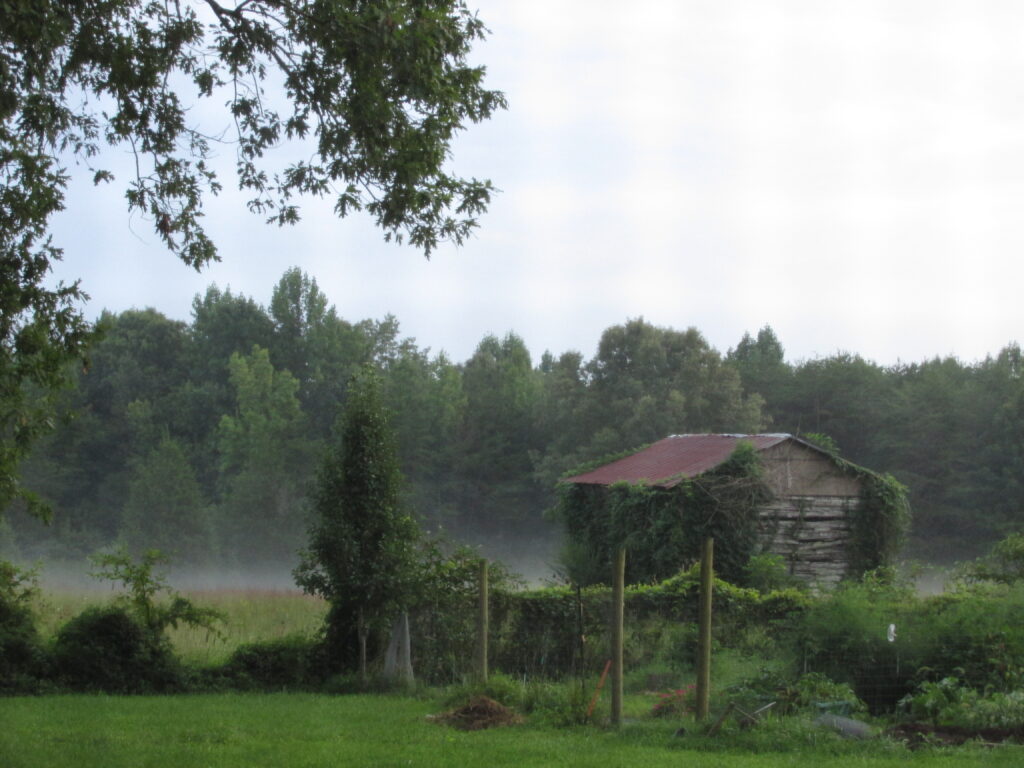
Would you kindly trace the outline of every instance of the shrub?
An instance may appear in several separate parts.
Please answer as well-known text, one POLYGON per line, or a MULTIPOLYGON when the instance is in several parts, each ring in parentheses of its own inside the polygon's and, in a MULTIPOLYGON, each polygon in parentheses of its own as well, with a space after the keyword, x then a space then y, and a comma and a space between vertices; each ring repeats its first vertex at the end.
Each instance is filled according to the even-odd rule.
POLYGON ((956 677, 947 677, 938 681, 921 683, 916 692, 905 697, 900 703, 901 708, 917 720, 929 720, 936 725, 946 725, 976 729, 988 728, 1011 729, 1024 728, 1024 691, 1013 691, 1008 693, 996 692, 985 695, 972 688, 965 686, 956 677))
POLYGON ((310 686, 321 682, 322 673, 318 658, 318 646, 310 639, 301 635, 293 635, 275 640, 246 644, 237 648, 222 668, 220 672, 239 687, 267 690, 276 690, 310 686))
POLYGON ((174 657, 166 640, 150 631, 123 607, 112 605, 87 609, 64 625, 57 634, 54 646, 55 671, 61 681, 75 690, 114 693, 137 693, 164 692, 180 689, 183 684, 182 670, 174 657))
POLYGON ((790 573, 784 559, 781 555, 766 553, 752 555, 744 568, 744 585, 763 593, 797 587, 801 584, 798 579, 790 573))
POLYGON ((914 687, 915 675, 932 639, 917 629, 922 617, 902 591, 885 589, 874 583, 843 585, 834 593, 815 602, 808 610, 797 632, 797 645, 806 669, 820 673, 831 679, 851 685, 855 693, 875 712, 890 709, 914 687), (890 624, 896 625, 898 642, 889 640, 888 629, 890 624))
POLYGON ((0 693, 20 692, 35 689, 45 661, 45 654, 35 623, 31 602, 37 592, 35 572, 21 570, 9 563, 0 561, 0 693))

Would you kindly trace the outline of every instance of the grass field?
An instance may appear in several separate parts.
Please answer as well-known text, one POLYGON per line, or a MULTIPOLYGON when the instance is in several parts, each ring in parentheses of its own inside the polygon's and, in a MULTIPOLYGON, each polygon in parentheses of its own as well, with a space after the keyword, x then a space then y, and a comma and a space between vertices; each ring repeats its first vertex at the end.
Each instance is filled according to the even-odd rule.
MULTIPOLYGON (((240 645, 261 640, 272 640, 294 634, 313 634, 321 627, 327 608, 325 601, 294 590, 250 589, 187 590, 181 593, 200 606, 217 609, 226 617, 220 628, 220 636, 215 636, 206 631, 183 626, 170 630, 169 635, 177 654, 187 663, 202 666, 224 662, 232 651, 240 645)), ((39 627, 45 636, 50 636, 64 623, 88 607, 111 599, 120 593, 113 590, 48 590, 38 603, 39 627)))
POLYGON ((0 699, 0 764, 7 768, 41 768, 45 766, 73 766, 77 768, 199 767, 430 766, 624 766, 710 768, 762 768, 819 766, 824 763, 869 768, 900 766, 931 768, 1020 766, 1024 761, 1020 747, 909 751, 895 744, 842 742, 823 732, 808 735, 802 744, 789 739, 777 747, 763 738, 758 745, 737 746, 734 742, 672 736, 677 724, 651 720, 625 726, 618 732, 597 728, 555 729, 531 724, 466 734, 426 721, 426 715, 439 709, 437 702, 387 696, 355 696, 226 694, 164 697, 62 696, 0 699))

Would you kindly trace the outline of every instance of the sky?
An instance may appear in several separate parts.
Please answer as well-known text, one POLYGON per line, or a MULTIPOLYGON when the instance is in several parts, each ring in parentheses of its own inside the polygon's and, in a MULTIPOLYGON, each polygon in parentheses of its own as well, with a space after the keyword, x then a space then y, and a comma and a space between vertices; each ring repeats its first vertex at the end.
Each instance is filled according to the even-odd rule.
MULTIPOLYGON (((603 329, 635 317, 676 328, 696 327, 723 353, 747 333, 772 325, 792 362, 847 351, 886 365, 948 355, 974 362, 1024 336, 1024 63, 1024 3, 981 0, 659 0, 468 0, 492 32, 471 57, 488 68, 487 86, 505 91, 510 109, 463 132, 453 146, 453 168, 462 175, 489 178, 501 190, 471 241, 460 248, 442 245, 429 261, 410 246, 388 244, 366 215, 337 220, 328 201, 308 201, 298 226, 279 229, 250 214, 233 186, 234 149, 226 145, 217 158, 226 191, 206 204, 206 222, 223 260, 196 274, 163 248, 148 221, 128 214, 121 186, 93 187, 86 169, 73 168, 67 208, 53 223, 54 241, 66 251, 54 278, 83 281, 88 314, 152 306, 174 318, 189 320, 192 297, 213 282, 268 304, 273 286, 288 267, 298 266, 314 278, 342 316, 352 321, 393 313, 420 345, 465 361, 485 334, 518 333, 538 361, 542 351, 594 353, 603 329)), ((103 157, 121 179, 127 178, 129 156, 120 149, 103 157)))

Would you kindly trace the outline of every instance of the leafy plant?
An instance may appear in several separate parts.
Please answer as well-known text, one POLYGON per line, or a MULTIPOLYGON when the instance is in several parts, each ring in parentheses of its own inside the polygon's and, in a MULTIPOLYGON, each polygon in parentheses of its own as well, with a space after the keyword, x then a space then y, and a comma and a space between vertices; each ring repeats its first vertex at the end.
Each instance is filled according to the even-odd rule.
POLYGON ((6 561, 0 561, 0 692, 10 692, 32 687, 41 670, 44 652, 35 621, 32 604, 38 592, 37 573, 33 570, 23 570, 6 561))
POLYGON ((914 693, 909 694, 900 701, 900 708, 916 720, 929 720, 936 725, 948 725, 966 728, 984 728, 1017 729, 1024 728, 1024 691, 996 692, 983 693, 964 685, 958 678, 950 676, 937 681, 922 683, 914 693))
POLYGON ((76 690, 128 693, 162 692, 180 689, 184 680, 183 671, 174 657, 167 639, 149 629, 125 604, 89 607, 58 630, 54 645, 54 665, 60 681, 76 690))
POLYGON ((169 588, 155 567, 168 563, 168 558, 157 550, 148 550, 137 563, 122 546, 114 552, 94 555, 95 577, 121 583, 127 592, 117 597, 111 605, 88 608, 65 624, 57 633, 54 646, 55 667, 60 678, 74 689, 124 693, 174 690, 184 686, 184 671, 172 651, 165 631, 183 624, 216 634, 222 617, 219 612, 198 606, 169 588), (157 599, 160 593, 167 593, 165 601, 157 599))
POLYGON ((960 567, 955 576, 960 579, 969 583, 988 581, 1004 584, 1011 584, 1024 581, 1024 532, 1010 534, 995 544, 987 555, 960 567))
POLYGON ((319 681, 322 672, 318 657, 319 647, 314 641, 304 635, 293 635, 275 640, 245 644, 237 648, 226 663, 218 672, 226 676, 238 687, 268 690, 285 690, 305 687, 319 681))
POLYGON ((152 549, 145 551, 137 563, 133 558, 123 546, 111 553, 94 555, 91 559, 98 568, 92 575, 97 578, 120 582, 128 592, 115 602, 123 607, 154 637, 162 636, 168 628, 177 628, 179 624, 204 629, 213 634, 218 633, 217 624, 223 620, 223 614, 213 609, 200 607, 170 588, 164 580, 162 575, 154 571, 155 567, 170 563, 170 558, 158 550, 152 549), (161 593, 167 593, 167 600, 159 601, 155 598, 161 593))

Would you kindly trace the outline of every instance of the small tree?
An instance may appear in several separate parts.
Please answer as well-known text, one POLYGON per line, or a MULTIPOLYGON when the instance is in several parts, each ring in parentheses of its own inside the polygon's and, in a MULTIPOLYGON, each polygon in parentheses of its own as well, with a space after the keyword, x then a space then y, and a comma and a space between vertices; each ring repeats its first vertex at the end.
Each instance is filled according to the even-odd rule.
POLYGON ((401 505, 401 480, 394 441, 381 399, 379 376, 367 365, 350 381, 348 402, 336 427, 334 444, 329 447, 321 465, 313 500, 315 519, 310 534, 310 544, 295 572, 296 581, 307 593, 322 595, 331 604, 327 628, 329 640, 349 634, 354 623, 359 643, 359 665, 361 676, 366 677, 367 640, 371 630, 382 628, 395 613, 405 607, 417 576, 419 527, 401 505))

